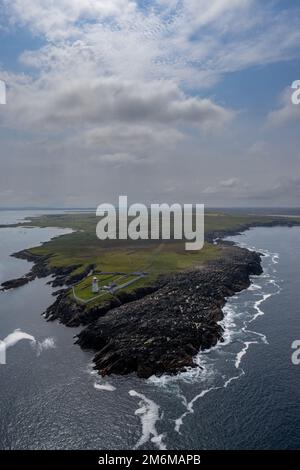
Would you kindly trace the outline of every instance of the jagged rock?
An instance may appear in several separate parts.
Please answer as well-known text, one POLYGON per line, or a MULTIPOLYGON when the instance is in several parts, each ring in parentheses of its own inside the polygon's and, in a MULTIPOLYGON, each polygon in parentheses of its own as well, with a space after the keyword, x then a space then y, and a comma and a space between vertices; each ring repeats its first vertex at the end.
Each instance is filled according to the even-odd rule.
MULTIPOLYGON (((223 340, 223 330, 219 322, 223 317, 222 309, 228 297, 250 286, 250 275, 262 273, 260 254, 225 243, 220 245, 221 251, 220 259, 210 262, 195 269, 159 278, 152 286, 141 288, 130 294, 120 293, 113 300, 92 308, 85 305, 74 302, 65 289, 56 292, 57 298, 44 314, 47 320, 58 320, 68 326, 88 325, 78 336, 76 341, 82 348, 95 350, 95 367, 101 375, 135 373, 140 377, 146 378, 154 374, 175 373, 189 367, 195 367, 194 358, 198 351, 210 348, 223 340)), ((36 278, 54 275, 53 285, 60 286, 77 282, 94 267, 89 265, 83 273, 73 273, 80 265, 57 268, 50 267, 49 262, 51 255, 46 257, 33 255, 25 250, 13 255, 31 261, 35 264, 29 273, 21 278, 2 283, 2 289, 18 287, 36 278)), ((225 234, 220 232, 220 237, 225 234)))
POLYGON ((90 271, 94 269, 95 265, 93 264, 88 265, 85 269, 78 273, 72 274, 72 273, 82 266, 79 264, 75 264, 67 266, 55 267, 51 267, 49 264, 50 255, 44 256, 31 254, 27 249, 12 255, 17 258, 26 260, 34 263, 34 264, 30 271, 25 275, 19 278, 6 281, 1 284, 1 290, 6 290, 16 288, 24 285, 32 281, 37 278, 41 278, 53 275, 54 279, 49 280, 49 284, 55 287, 60 287, 74 284, 85 278, 90 271))
POLYGON ((212 262, 199 269, 174 275, 153 293, 135 301, 110 310, 103 316, 99 316, 98 320, 92 323, 78 335, 77 343, 83 348, 97 350, 94 360, 96 369, 103 375, 136 373, 141 377, 146 378, 154 374, 175 373, 187 367, 194 367, 194 358, 198 351, 210 348, 222 340, 223 329, 218 323, 223 317, 222 307, 228 297, 250 285, 250 274, 261 274, 260 254, 236 247, 224 246, 222 250, 222 257, 217 261, 212 262))

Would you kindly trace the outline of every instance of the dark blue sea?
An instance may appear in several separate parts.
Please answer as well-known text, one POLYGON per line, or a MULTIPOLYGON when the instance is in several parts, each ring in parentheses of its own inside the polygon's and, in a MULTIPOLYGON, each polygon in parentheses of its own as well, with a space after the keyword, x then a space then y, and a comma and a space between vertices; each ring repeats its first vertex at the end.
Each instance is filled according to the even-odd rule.
MULTIPOLYGON (((7 342, 6 364, 0 364, 0 449, 296 449, 300 449, 300 367, 292 364, 292 342, 300 338, 300 228, 255 228, 233 238, 235 242, 263 253, 263 275, 252 279, 252 286, 229 300, 224 310, 225 343, 205 353, 200 353, 196 359, 202 368, 190 370, 175 377, 165 376, 144 381, 133 376, 102 379, 92 372, 92 354, 81 350, 74 342, 73 336, 80 330, 45 321, 41 314, 54 299, 47 279, 40 279, 18 289, 0 293, 0 338, 7 342)), ((66 231, 53 228, 1 228, 0 233, 0 282, 22 275, 30 269, 31 263, 10 257, 11 253, 36 245, 66 231)), ((33 213, 0 211, 0 224, 13 222, 33 213)))

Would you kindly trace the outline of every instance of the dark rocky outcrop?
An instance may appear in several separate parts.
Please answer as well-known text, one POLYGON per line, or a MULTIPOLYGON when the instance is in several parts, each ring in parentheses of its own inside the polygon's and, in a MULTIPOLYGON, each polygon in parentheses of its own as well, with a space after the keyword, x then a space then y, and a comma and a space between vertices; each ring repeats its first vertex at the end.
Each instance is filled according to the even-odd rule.
MULTIPOLYGON (((76 341, 82 348, 95 350, 95 367, 101 375, 135 373, 140 377, 146 378, 154 374, 175 373, 187 367, 195 367, 194 357, 201 350, 207 349, 222 341, 223 329, 219 323, 223 316, 222 308, 226 302, 226 298, 250 286, 250 275, 262 273, 259 254, 224 243, 219 246, 221 250, 220 258, 192 270, 158 278, 153 285, 141 288, 131 293, 118 293, 112 300, 95 307, 77 303, 69 296, 69 289, 61 289, 56 292, 57 298, 44 314, 47 320, 58 320, 68 326, 86 326, 78 336, 76 341)), ((52 286, 70 285, 84 277, 93 269, 93 265, 87 266, 85 270, 77 271, 78 265, 56 268, 49 268, 49 257, 36 256, 26 251, 13 255, 34 262, 31 271, 24 277, 1 284, 4 289, 18 287, 38 277, 53 275, 52 286)))
POLYGON ((65 267, 52 268, 51 272, 54 276, 54 280, 48 282, 54 287, 70 286, 75 284, 79 282, 83 279, 94 269, 95 265, 91 264, 87 266, 83 269, 78 272, 75 271, 82 266, 77 264, 78 265, 72 265, 65 267))
MULTIPOLYGON (((300 221, 292 220, 290 221, 285 218, 279 218, 275 220, 270 218, 270 221, 263 220, 265 221, 258 221, 247 223, 240 224, 239 226, 232 229, 228 228, 221 230, 214 230, 205 234, 205 240, 211 243, 216 240, 220 241, 227 237, 239 235, 244 232, 254 227, 289 227, 300 226, 300 221)), ((228 242, 232 244, 234 242, 228 242)))
POLYGON ((56 267, 52 267, 49 261, 52 255, 45 256, 32 254, 29 250, 26 250, 12 254, 16 258, 22 259, 34 263, 33 266, 29 272, 23 276, 19 278, 6 281, 1 284, 1 290, 7 290, 23 286, 37 278, 43 278, 51 275, 54 277, 48 282, 54 287, 68 286, 76 283, 85 278, 90 271, 94 269, 95 265, 91 264, 87 266, 83 269, 76 273, 77 268, 81 268, 81 264, 75 264, 67 266, 56 267))
POLYGON ((53 273, 48 263, 50 256, 40 256, 34 255, 27 250, 22 251, 11 255, 17 258, 26 260, 34 263, 30 271, 25 275, 19 278, 6 281, 1 284, 1 290, 6 290, 11 289, 22 286, 32 281, 37 278, 41 278, 46 277, 53 273))
POLYGON ((102 303, 101 306, 92 307, 88 307, 84 304, 77 303, 69 296, 68 292, 63 291, 57 298, 55 302, 50 306, 49 306, 43 316, 49 321, 57 320, 69 327, 76 327, 82 325, 88 325, 107 313, 111 309, 121 305, 121 304, 117 299, 102 303))
POLYGON ((262 273, 259 254, 233 246, 223 246, 221 258, 195 270, 174 275, 167 280, 161 288, 143 298, 110 310, 93 322, 78 335, 77 343, 83 348, 97 350, 94 360, 96 368, 101 375, 118 374, 127 374, 135 371, 138 376, 146 378, 154 374, 175 373, 189 366, 195 366, 193 359, 199 350, 207 349, 222 341, 223 330, 218 322, 223 318, 222 308, 228 297, 250 285, 250 275, 262 273))
POLYGON ((151 286, 139 288, 130 293, 117 293, 112 300, 104 302, 99 306, 91 307, 88 305, 77 303, 69 296, 69 289, 64 289, 56 292, 58 296, 55 302, 49 306, 44 314, 45 318, 50 321, 57 320, 69 327, 76 327, 82 325, 87 325, 104 316, 107 312, 124 304, 140 299, 162 287, 166 281, 166 280, 161 279, 151 286))
MULTIPOLYGON (((91 307, 74 302, 65 288, 56 291, 57 298, 44 314, 47 320, 58 320, 68 326, 85 326, 75 341, 83 348, 96 351, 94 360, 96 368, 101 375, 135 373, 140 377, 148 377, 154 374, 175 373, 187 367, 195 367, 194 357, 201 350, 208 349, 223 340, 223 329, 219 323, 223 316, 222 308, 227 298, 250 286, 250 275, 262 273, 260 255, 224 242, 218 246, 222 249, 220 258, 192 270, 160 278, 151 286, 141 288, 131 293, 117 293, 114 299, 99 306, 91 307)), ((83 279, 95 266, 91 265, 80 271, 80 265, 53 268, 49 262, 50 256, 37 256, 26 250, 13 255, 35 263, 29 273, 21 278, 4 282, 1 288, 6 289, 22 286, 33 279, 52 275, 53 279, 49 282, 54 286, 69 286, 83 279)), ((227 235, 233 235, 250 227, 243 224, 238 230, 214 232, 206 236, 208 242, 227 235)), ((275 223, 271 221, 269 225, 287 225, 281 222, 275 223)))

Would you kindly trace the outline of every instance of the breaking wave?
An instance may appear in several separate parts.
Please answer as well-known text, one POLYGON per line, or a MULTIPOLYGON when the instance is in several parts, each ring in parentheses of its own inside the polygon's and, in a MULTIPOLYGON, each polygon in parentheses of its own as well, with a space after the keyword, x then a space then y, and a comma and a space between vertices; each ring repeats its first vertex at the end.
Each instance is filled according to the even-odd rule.
MULTIPOLYGON (((249 350, 254 344, 268 344, 266 336, 262 333, 249 329, 250 325, 259 317, 265 314, 263 304, 271 297, 278 294, 281 289, 276 274, 276 265, 279 261, 279 254, 251 247, 254 251, 260 251, 263 255, 264 273, 260 276, 252 276, 252 283, 249 289, 244 291, 247 299, 243 299, 243 293, 230 297, 224 309, 224 318, 220 323, 224 330, 224 341, 207 351, 200 351, 195 360, 196 364, 202 367, 189 369, 175 376, 150 377, 149 382, 168 391, 173 388, 185 409, 183 413, 174 420, 174 430, 180 434, 186 417, 194 412, 195 403, 211 393, 217 393, 221 389, 226 389, 235 381, 246 375, 242 365, 249 350), (189 391, 185 384, 199 384, 202 390, 196 395, 188 399, 187 396, 189 391), (246 293, 251 290, 251 299, 246 293)), ((245 243, 245 247, 250 248, 245 243)))
POLYGON ((96 390, 103 391, 108 391, 112 392, 116 390, 116 387, 112 385, 108 382, 103 379, 93 367, 93 363, 89 363, 87 368, 87 372, 94 380, 93 386, 96 390))
POLYGON ((95 382, 94 384, 94 388, 97 390, 111 391, 115 391, 116 389, 117 388, 107 382, 105 383, 99 383, 95 382))
MULTIPOLYGON (((194 361, 199 367, 188 368, 183 372, 175 376, 163 375, 161 377, 153 376, 146 382, 150 387, 151 398, 133 389, 128 391, 129 396, 139 398, 139 406, 134 413, 140 418, 141 426, 141 436, 133 448, 137 449, 151 443, 160 450, 165 450, 170 420, 174 422, 174 431, 180 435, 183 431, 185 418, 195 413, 195 404, 209 394, 217 393, 222 389, 226 389, 232 386, 234 382, 241 379, 245 374, 243 364, 250 349, 255 345, 261 344, 268 345, 267 337, 263 333, 253 330, 252 324, 258 318, 265 314, 263 306, 266 301, 281 291, 280 283, 278 279, 276 267, 279 261, 279 254, 263 250, 240 243, 239 245, 263 253, 263 275, 251 277, 251 286, 246 290, 229 298, 223 309, 224 317, 220 323, 224 330, 223 342, 208 350, 199 352, 194 361), (164 412, 169 413, 176 398, 184 410, 177 418, 173 413, 170 419, 164 421, 164 412), (157 429, 158 421, 167 428, 166 432, 160 434, 157 429), (195 383, 199 391, 196 395, 192 395, 195 383), (168 406, 164 400, 172 399, 172 406, 168 406), (166 392, 163 396, 156 394, 159 392, 166 392)), ((113 391, 117 388, 105 381, 89 365, 89 373, 95 377, 94 388, 101 391, 113 391)))

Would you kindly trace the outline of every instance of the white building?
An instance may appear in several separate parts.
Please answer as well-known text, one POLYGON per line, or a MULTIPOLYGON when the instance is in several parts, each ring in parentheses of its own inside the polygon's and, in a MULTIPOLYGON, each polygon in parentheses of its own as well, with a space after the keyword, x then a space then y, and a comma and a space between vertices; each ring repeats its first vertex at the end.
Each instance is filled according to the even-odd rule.
POLYGON ((92 286, 92 293, 97 293, 99 292, 99 288, 98 281, 97 277, 93 277, 92 286))

